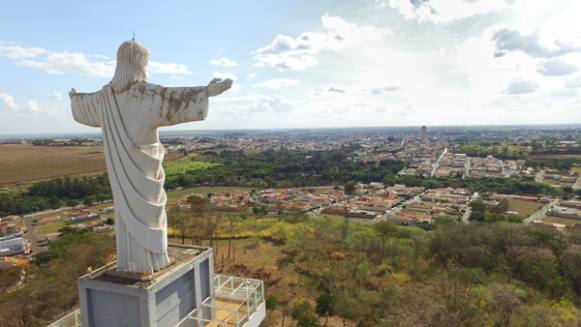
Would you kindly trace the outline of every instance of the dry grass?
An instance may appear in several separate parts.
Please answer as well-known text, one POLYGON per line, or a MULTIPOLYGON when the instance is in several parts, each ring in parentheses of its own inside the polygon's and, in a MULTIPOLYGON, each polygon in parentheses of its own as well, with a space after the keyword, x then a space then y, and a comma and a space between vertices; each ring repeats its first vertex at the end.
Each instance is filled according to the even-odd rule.
MULTIPOLYGON (((88 175, 105 173, 106 169, 103 146, 83 147, 63 147, 41 146, 33 146, 29 144, 23 145, 0 145, 0 186, 7 186, 12 190, 18 185, 27 184, 33 182, 67 176, 80 175, 88 175)), ((165 158, 165 162, 168 162, 183 158, 179 153, 168 153, 165 158)))
POLYGON ((552 179, 545 178, 543 181, 544 184, 554 187, 572 187, 574 184, 575 183, 563 182, 552 179))
POLYGON ((572 172, 576 172, 577 174, 581 175, 581 166, 574 166, 576 167, 572 167, 571 170, 572 172))
POLYGON ((36 232, 40 234, 46 234, 58 232, 61 228, 67 225, 68 224, 64 221, 59 221, 61 222, 55 222, 37 226, 36 228, 36 232))
POLYGON ((96 173, 104 172, 106 168, 102 147, 62 147, 34 146, 26 144, 24 145, 0 145, 0 185, 6 185, 24 183, 70 175, 74 175, 96 173))
POLYGON ((229 192, 238 191, 250 190, 250 188, 240 187, 218 186, 205 186, 203 187, 198 187, 186 188, 175 190, 168 191, 168 206, 175 205, 178 200, 183 197, 189 195, 193 194, 205 196, 209 193, 229 192))
POLYGON ((576 224, 581 224, 581 220, 571 219, 564 218, 552 216, 545 216, 542 220, 546 222, 552 223, 556 223, 561 224, 568 226, 572 226, 576 224))
POLYGON ((509 203, 508 210, 510 211, 514 211, 518 212, 520 216, 528 217, 545 205, 542 203, 532 201, 522 200, 524 199, 508 198, 509 203))

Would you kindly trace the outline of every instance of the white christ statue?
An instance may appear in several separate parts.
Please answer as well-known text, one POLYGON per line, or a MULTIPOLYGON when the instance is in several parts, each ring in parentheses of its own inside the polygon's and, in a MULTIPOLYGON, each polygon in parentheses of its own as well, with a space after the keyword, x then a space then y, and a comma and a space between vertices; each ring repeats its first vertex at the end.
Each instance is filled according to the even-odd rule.
POLYGON ((164 150, 159 140, 158 128, 188 122, 204 120, 207 115, 209 97, 220 95, 231 87, 233 81, 214 79, 207 86, 193 87, 165 87, 146 82, 146 67, 150 51, 134 41, 126 41, 118 48, 116 69, 113 80, 96 93, 78 93, 72 88, 70 95, 73 116, 76 121, 85 125, 101 128, 108 175, 113 195, 114 204, 117 259, 117 270, 138 273, 152 273, 169 265, 170 261, 167 248, 167 218, 165 210, 167 196, 164 189, 165 173, 162 165, 164 150))

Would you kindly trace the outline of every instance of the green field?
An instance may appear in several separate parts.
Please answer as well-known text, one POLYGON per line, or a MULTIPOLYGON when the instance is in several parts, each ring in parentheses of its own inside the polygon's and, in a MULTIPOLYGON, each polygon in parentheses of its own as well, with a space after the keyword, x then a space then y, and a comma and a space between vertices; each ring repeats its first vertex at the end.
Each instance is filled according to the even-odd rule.
POLYGON ((565 187, 571 187, 575 184, 571 183, 558 181, 553 179, 549 179, 545 178, 542 183, 550 186, 565 187))
POLYGON ((194 160, 197 155, 189 155, 189 156, 172 161, 166 163, 164 168, 167 176, 182 174, 192 171, 210 168, 215 166, 218 164, 208 162, 200 161, 196 161, 194 160))
POLYGON ((517 157, 526 157, 529 153, 529 149, 515 145, 502 145, 482 144, 478 142, 470 142, 472 143, 465 144, 459 147, 457 151, 459 153, 467 153, 473 155, 479 154, 482 155, 507 155, 517 157))
POLYGON ((58 232, 59 230, 67 224, 65 221, 58 221, 60 222, 46 223, 48 224, 38 225, 36 228, 36 232, 39 234, 46 234, 58 232))
POLYGON ((514 211, 518 212, 520 216, 528 217, 545 205, 542 203, 524 200, 522 199, 509 198, 508 201, 509 202, 508 209, 510 211, 514 211))

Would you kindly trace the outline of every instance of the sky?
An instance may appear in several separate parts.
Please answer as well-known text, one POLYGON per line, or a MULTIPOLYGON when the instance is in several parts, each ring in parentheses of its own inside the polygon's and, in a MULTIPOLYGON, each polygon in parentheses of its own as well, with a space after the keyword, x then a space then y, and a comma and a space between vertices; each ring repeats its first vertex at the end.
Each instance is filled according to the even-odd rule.
POLYGON ((168 86, 206 85, 213 77, 234 79, 234 87, 225 94, 211 99, 207 120, 165 128, 173 130, 308 128, 329 127, 553 124, 581 124, 581 0, 392 0, 162 1, 3 1, 0 17, 0 135, 89 132, 98 130, 78 124, 72 118, 68 93, 72 87, 81 92, 94 92, 109 82, 113 74, 117 47, 135 32, 136 40, 151 51, 147 81, 168 86))

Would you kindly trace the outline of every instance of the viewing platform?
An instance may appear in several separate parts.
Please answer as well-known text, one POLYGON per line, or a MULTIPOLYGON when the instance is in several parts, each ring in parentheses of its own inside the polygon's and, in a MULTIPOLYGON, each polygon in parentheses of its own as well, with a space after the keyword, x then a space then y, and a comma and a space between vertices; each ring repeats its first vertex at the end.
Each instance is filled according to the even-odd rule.
POLYGON ((49 325, 49 327, 153 326, 166 327, 258 327, 266 315, 264 285, 261 280, 214 274, 212 249, 208 248, 177 245, 170 245, 171 265, 147 279, 138 279, 115 271, 116 263, 105 266, 79 278, 79 292, 81 307, 49 325))

